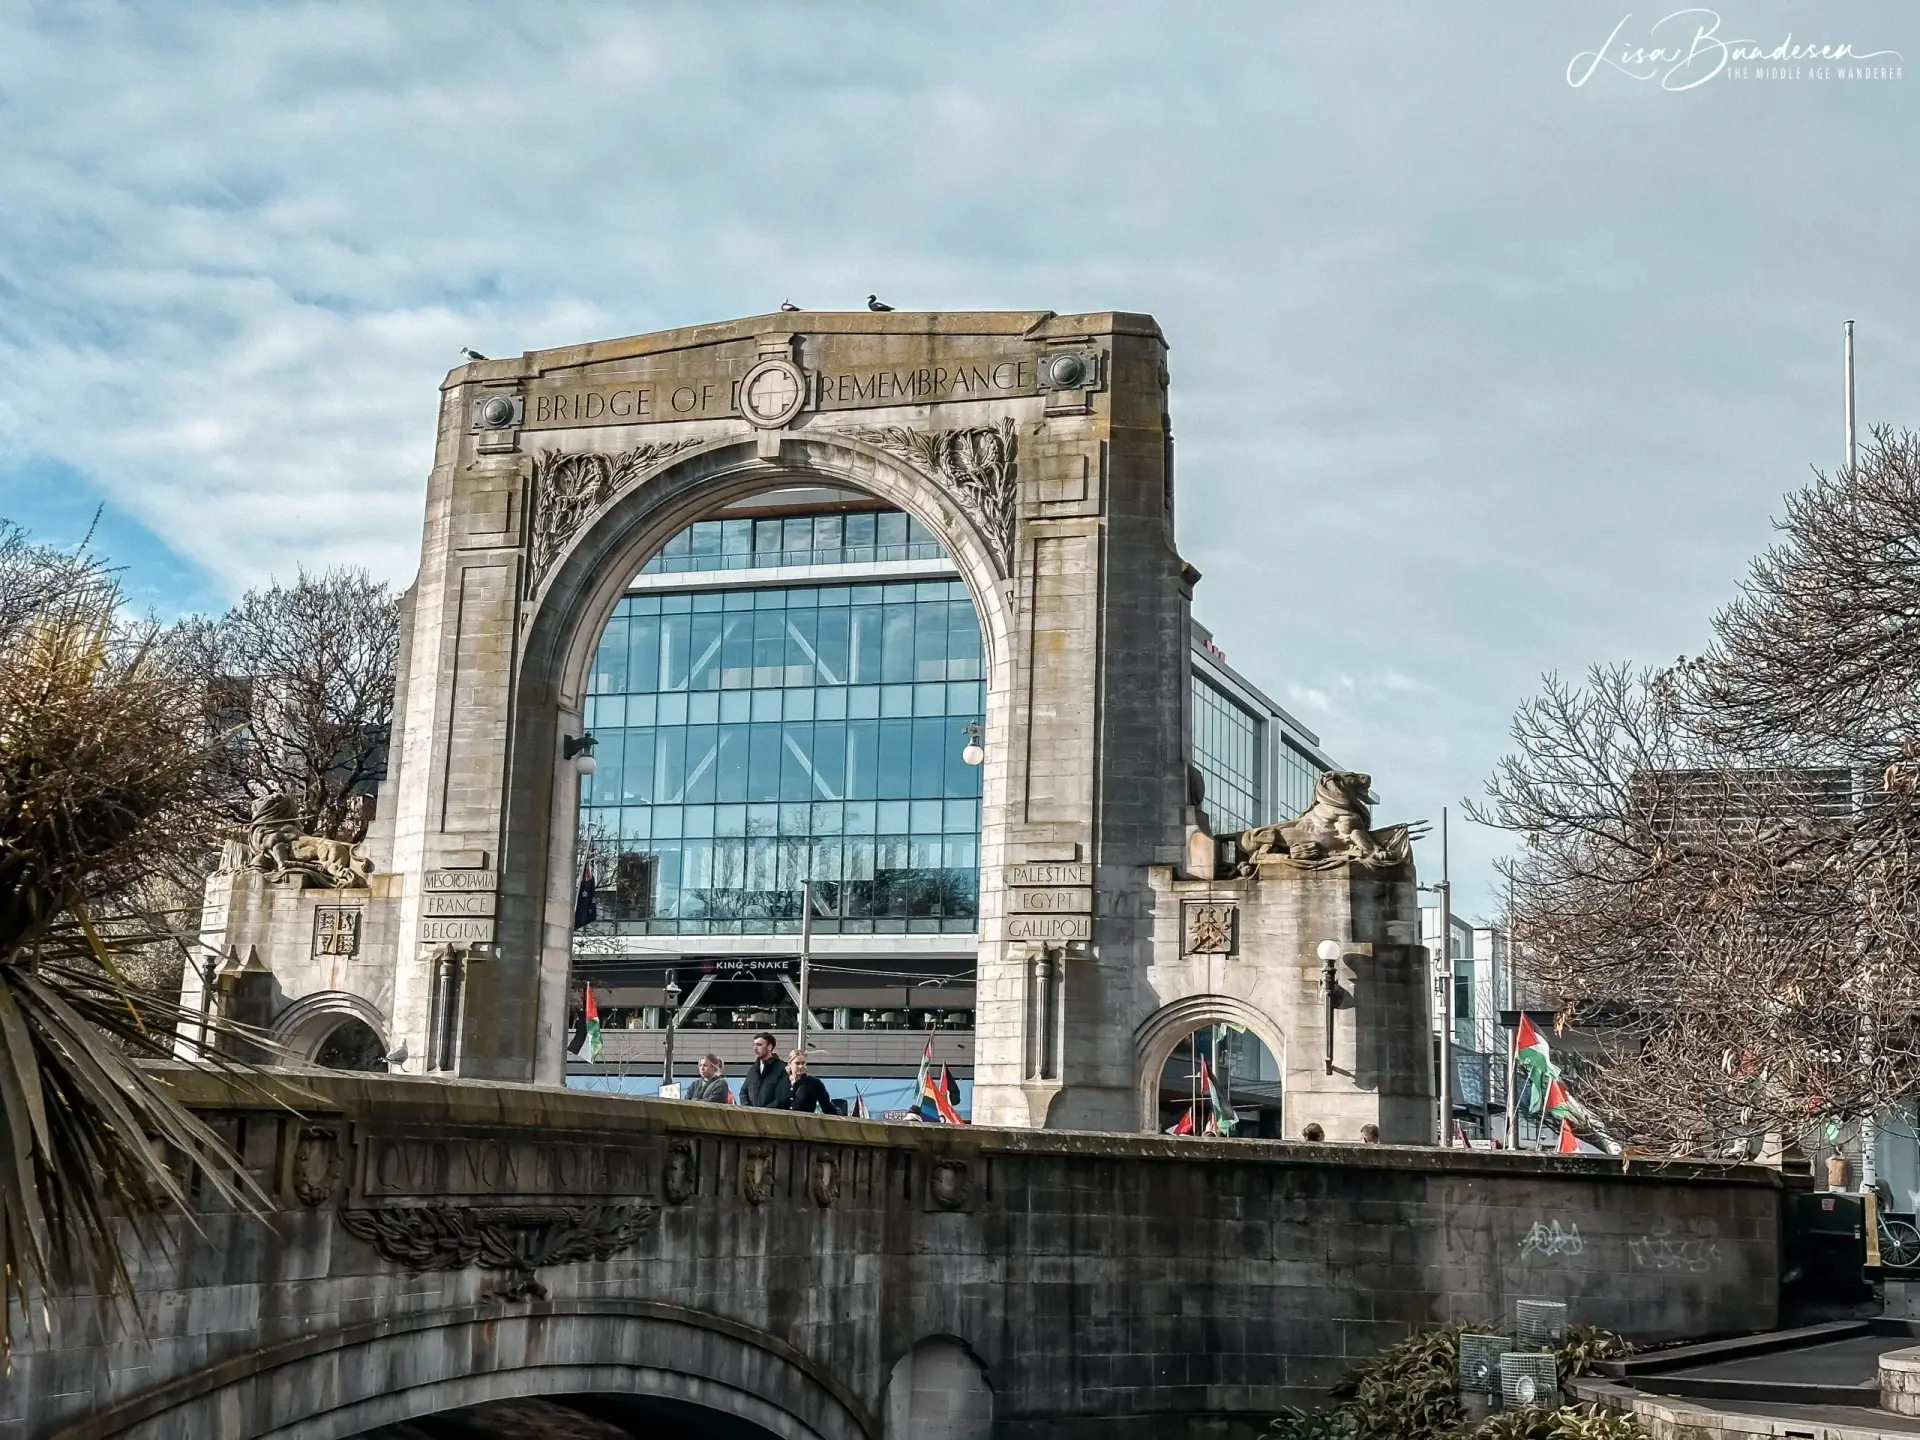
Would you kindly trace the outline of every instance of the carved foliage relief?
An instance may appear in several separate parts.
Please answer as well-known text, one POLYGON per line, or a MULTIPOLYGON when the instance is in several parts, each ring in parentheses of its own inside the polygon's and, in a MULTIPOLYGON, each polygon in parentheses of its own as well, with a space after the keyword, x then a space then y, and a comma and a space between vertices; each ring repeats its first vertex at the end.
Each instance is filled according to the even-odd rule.
POLYGON ((697 439, 647 443, 622 452, 543 453, 534 457, 532 475, 531 529, 529 554, 530 586, 538 588, 559 556, 589 518, 640 477, 682 451, 704 443, 697 439))
POLYGON ((1004 574, 1011 574, 1017 502, 1017 480, 1015 470, 1016 428, 1009 417, 995 425, 924 431, 899 426, 850 428, 839 433, 898 455, 939 482, 982 530, 1004 574))

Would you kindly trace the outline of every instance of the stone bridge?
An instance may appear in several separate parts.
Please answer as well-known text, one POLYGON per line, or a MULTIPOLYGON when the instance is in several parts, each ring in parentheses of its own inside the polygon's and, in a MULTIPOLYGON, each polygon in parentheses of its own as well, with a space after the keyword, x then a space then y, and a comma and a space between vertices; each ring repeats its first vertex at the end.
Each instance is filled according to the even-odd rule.
POLYGON ((304 1074, 298 1114, 193 1072, 179 1079, 196 1107, 216 1117, 276 1199, 266 1222, 209 1204, 136 1272, 142 1325, 87 1297, 55 1306, 51 1337, 37 1320, 0 1385, 0 1437, 334 1440, 351 1436, 672 1435, 795 1440, 1251 1435, 1281 1406, 1314 1403, 1349 1363, 1433 1321, 1498 1317, 1515 1297, 1566 1298, 1575 1316, 1644 1340, 1760 1329, 1777 1319, 1781 1180, 1758 1166, 1631 1164, 1611 1159, 878 1124, 502 1084, 304 1074), (508 1421, 527 1412, 569 1420, 516 1432, 508 1421))

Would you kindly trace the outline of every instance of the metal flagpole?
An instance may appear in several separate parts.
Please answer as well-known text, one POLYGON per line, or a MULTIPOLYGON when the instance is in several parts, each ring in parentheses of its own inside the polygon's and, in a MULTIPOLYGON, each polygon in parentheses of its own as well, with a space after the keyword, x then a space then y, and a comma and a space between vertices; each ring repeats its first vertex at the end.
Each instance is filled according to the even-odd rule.
POLYGON ((1438 887, 1440 898, 1440 933, 1442 993, 1440 1007, 1441 1032, 1439 1101, 1440 1143, 1442 1147, 1452 1147, 1452 1120, 1454 1045, 1454 979, 1451 949, 1451 909, 1448 822, 1448 808, 1442 807, 1442 877, 1438 887))
POLYGON ((1849 318, 1845 323, 1844 374, 1845 440, 1845 460, 1847 472, 1852 475, 1856 461, 1854 332, 1855 322, 1849 318))
POLYGON ((813 912, 811 878, 803 880, 800 944, 797 1032, 796 1048, 804 1055, 807 1051, 807 1035, 809 1016, 810 947, 813 912))

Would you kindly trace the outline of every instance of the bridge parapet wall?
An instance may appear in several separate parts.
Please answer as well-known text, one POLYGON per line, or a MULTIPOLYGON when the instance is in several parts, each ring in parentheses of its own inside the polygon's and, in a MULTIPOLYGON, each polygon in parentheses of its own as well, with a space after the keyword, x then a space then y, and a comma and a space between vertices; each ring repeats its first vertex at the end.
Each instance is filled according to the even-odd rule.
POLYGON ((138 1270, 144 1339, 86 1298, 57 1306, 52 1338, 36 1327, 0 1393, 0 1436, 344 1436, 427 1413, 513 1394, 632 1393, 724 1410, 776 1434, 878 1440, 887 1430, 889 1376, 918 1341, 949 1336, 978 1359, 993 1390, 994 1434, 1168 1436, 1257 1426, 1282 1405, 1314 1402, 1350 1363, 1430 1322, 1499 1316, 1514 1297, 1566 1298, 1574 1316, 1644 1341, 1762 1329, 1777 1320, 1780 1177, 1758 1166, 1651 1165, 1590 1158, 878 1124, 522 1086, 309 1073, 300 1116, 186 1073, 179 1084, 229 1131, 278 1200, 271 1222, 208 1211, 138 1270))

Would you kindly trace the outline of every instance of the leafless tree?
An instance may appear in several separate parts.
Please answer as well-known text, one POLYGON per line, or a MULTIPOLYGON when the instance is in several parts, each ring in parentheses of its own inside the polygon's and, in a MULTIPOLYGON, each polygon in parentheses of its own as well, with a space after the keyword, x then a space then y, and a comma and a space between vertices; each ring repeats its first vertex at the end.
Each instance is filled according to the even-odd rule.
POLYGON ((1517 833, 1525 843, 1509 864, 1516 963, 1601 1047, 1583 1097, 1644 1146, 1680 1151, 1875 1114, 1920 1088, 1920 874, 1915 845, 1920 743, 1920 440, 1881 430, 1853 475, 1817 477, 1789 502, 1781 543, 1757 561, 1739 597, 1715 621, 1716 643, 1705 656, 1656 672, 1595 669, 1580 688, 1552 678, 1515 716, 1513 742, 1474 817, 1517 833))
POLYGON ((214 766, 229 820, 244 824, 251 800, 276 793, 294 796, 309 833, 358 840, 371 787, 384 771, 393 715, 399 630, 397 598, 389 587, 356 570, 331 570, 247 593, 224 617, 183 621, 177 637, 196 674, 206 726, 219 737, 214 766))

